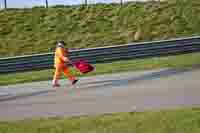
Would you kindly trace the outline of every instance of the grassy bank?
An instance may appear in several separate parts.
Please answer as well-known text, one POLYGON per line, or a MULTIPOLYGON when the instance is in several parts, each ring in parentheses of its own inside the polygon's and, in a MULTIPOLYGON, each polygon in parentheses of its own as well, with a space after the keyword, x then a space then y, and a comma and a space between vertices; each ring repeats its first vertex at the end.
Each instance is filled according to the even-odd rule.
MULTIPOLYGON (((103 64, 99 64, 95 65, 96 69, 96 71, 91 73, 91 74, 82 75, 73 69, 74 68, 71 69, 74 74, 79 77, 80 76, 88 76, 101 74, 110 73, 114 73, 128 71, 144 70, 160 68, 180 68, 191 67, 195 65, 200 65, 200 53, 196 53, 194 54, 189 54, 174 56, 164 57, 160 58, 144 59, 136 60, 120 61, 111 63, 103 64)), ((19 73, 14 74, 0 75, 0 85, 4 85, 20 83, 31 82, 36 81, 51 80, 53 76, 53 72, 55 72, 51 69, 49 70, 35 71, 31 72, 19 73)))
POLYGON ((0 132, 5 133, 196 133, 200 132, 200 109, 183 109, 167 111, 150 112, 136 113, 120 113, 109 115, 95 116, 75 118, 67 118, 69 119, 59 118, 44 119, 36 120, 28 120, 12 122, 0 122, 0 132))
POLYGON ((105 5, 101 4, 85 7, 87 6, 76 6, 66 7, 62 6, 52 7, 47 9, 38 7, 39 8, 27 9, 16 9, 0 10, 0 57, 19 55, 37 53, 49 52, 49 49, 54 47, 56 41, 62 39, 66 41, 68 47, 77 47, 81 48, 96 47, 127 43, 132 42, 158 40, 199 35, 200 31, 200 18, 199 14, 200 4, 200 0, 168 0, 165 2, 131 3, 122 5, 116 4, 105 5))

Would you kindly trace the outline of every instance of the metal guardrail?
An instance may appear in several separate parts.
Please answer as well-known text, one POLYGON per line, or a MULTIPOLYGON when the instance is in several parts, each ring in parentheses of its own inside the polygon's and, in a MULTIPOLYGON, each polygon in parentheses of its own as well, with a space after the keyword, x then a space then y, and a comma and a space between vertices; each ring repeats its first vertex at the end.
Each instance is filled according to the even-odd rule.
MULTIPOLYGON (((183 54, 187 53, 200 52, 200 36, 196 36, 198 37, 182 38, 169 40, 159 41, 147 42, 139 43, 135 43, 123 45, 113 46, 107 47, 95 48, 76 50, 70 51, 70 59, 73 60, 85 59, 86 60, 90 63, 96 64, 97 63, 102 63, 115 61, 122 60, 132 59, 143 58, 157 57, 171 55, 183 54)), ((21 56, 5 58, 0 58, 0 74, 4 74, 9 73, 36 70, 46 69, 53 68, 53 58, 54 54, 52 53, 46 53, 44 54, 31 55, 25 56, 21 56)))

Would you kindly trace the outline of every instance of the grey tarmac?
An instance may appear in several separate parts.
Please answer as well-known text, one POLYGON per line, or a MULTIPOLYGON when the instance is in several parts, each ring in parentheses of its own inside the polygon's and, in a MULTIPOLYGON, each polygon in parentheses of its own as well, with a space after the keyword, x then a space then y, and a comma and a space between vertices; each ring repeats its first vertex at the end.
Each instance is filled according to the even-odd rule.
POLYGON ((142 111, 153 110, 170 109, 194 107, 200 107, 200 68, 193 69, 166 69, 152 70, 133 72, 128 72, 87 77, 80 78, 80 80, 75 87, 73 86, 65 79, 60 82, 62 86, 56 89, 51 87, 51 81, 47 81, 5 86, 0 86, 0 121, 15 120, 46 118, 49 117, 68 117, 84 115, 95 115, 120 112, 125 112, 142 111))

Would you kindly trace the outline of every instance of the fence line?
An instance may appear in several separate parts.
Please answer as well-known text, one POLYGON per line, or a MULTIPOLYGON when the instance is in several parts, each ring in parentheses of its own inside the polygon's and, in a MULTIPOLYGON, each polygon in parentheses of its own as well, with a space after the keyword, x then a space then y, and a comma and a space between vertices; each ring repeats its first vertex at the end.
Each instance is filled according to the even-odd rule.
MULTIPOLYGON (((48 0, 42 0, 38 1, 36 0, 32 0, 32 2, 29 0, 27 0, 28 4, 36 2, 41 4, 34 4, 31 6, 30 4, 28 7, 30 8, 36 6, 45 6, 47 8, 51 5, 55 5, 53 6, 60 5, 83 5, 81 4, 87 5, 101 3, 117 3, 122 5, 123 3, 137 1, 141 2, 150 1, 162 1, 160 0, 80 0, 75 4, 66 4, 69 3, 74 3, 74 2, 69 0, 65 0, 65 3, 64 0, 63 1, 63 3, 59 4, 56 3, 52 4, 53 3, 48 0)), ((11 0, 4 0, 0 1, 1 2, 0 5, 4 5, 3 6, 0 6, 1 9, 1 7, 3 8, 4 6, 5 10, 6 8, 16 8, 15 6, 13 7, 12 3, 11 2, 13 1, 11 0), (9 2, 10 4, 8 4, 9 2)), ((27 7, 25 5, 24 7, 22 3, 20 7, 17 8, 21 8, 27 7)))

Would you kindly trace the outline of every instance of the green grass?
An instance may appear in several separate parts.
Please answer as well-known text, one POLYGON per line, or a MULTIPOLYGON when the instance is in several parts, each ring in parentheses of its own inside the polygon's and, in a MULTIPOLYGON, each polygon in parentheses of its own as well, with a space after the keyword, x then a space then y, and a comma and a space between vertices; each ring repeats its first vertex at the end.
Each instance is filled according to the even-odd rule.
POLYGON ((148 112, 136 113, 122 113, 110 114, 98 116, 89 116, 91 117, 84 116, 77 118, 76 117, 72 118, 52 118, 48 119, 28 120, 19 121, 11 122, 0 122, 0 132, 3 133, 200 133, 200 109, 196 108, 191 109, 182 109, 162 111, 153 112, 153 111, 148 112))
MULTIPOLYGON (((124 61, 112 62, 114 63, 99 64, 95 65, 96 69, 96 71, 91 73, 91 74, 82 75, 74 69, 73 68, 71 69, 74 74, 79 77, 82 76, 88 76, 101 74, 112 73, 122 72, 129 71, 144 70, 162 68, 179 68, 192 67, 198 65, 200 65, 200 53, 197 53, 193 54, 189 54, 174 56, 165 57, 148 59, 132 60, 124 61)), ((52 80, 54 70, 53 69, 49 69, 49 70, 36 71, 20 73, 3 75, 0 75, 0 85, 4 85, 21 83, 37 81, 50 80, 52 80)))
POLYGON ((77 47, 80 48, 96 47, 121 44, 132 42, 158 40, 199 35, 200 35, 200 0, 168 0, 164 2, 131 3, 122 5, 116 4, 109 4, 107 5, 101 4, 90 6, 57 6, 46 9, 41 7, 30 9, 16 9, 0 10, 0 57, 28 54, 50 52, 50 49, 54 47, 56 41, 61 39, 65 40, 69 48, 77 47), (138 33, 136 38, 135 33, 138 33))

